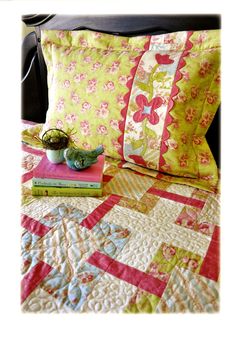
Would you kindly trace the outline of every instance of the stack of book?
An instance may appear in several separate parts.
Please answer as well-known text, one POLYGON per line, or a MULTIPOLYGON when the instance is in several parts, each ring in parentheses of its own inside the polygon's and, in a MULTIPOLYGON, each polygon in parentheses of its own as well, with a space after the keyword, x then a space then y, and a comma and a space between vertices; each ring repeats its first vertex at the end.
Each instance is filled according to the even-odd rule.
POLYGON ((67 163, 54 164, 49 161, 45 155, 35 169, 33 174, 32 183, 32 195, 37 196, 98 196, 102 196, 102 186, 103 172, 105 157, 104 155, 100 155, 97 162, 84 170, 78 171, 70 169, 66 164, 67 163))

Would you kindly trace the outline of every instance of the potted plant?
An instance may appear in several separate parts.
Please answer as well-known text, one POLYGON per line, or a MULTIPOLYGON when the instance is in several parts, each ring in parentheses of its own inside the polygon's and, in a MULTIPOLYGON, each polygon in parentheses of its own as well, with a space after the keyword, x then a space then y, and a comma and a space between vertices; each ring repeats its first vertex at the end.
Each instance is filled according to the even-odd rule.
POLYGON ((64 155, 64 151, 68 146, 69 141, 69 137, 63 130, 55 128, 51 128, 46 131, 45 132, 42 136, 41 141, 43 146, 46 150, 46 154, 49 161, 55 164, 61 163, 65 160, 64 155))

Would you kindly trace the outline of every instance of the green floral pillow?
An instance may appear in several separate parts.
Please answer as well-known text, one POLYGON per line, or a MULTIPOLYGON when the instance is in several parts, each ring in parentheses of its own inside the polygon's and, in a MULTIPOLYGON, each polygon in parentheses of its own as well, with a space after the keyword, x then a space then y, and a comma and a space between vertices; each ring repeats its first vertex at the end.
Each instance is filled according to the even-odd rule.
POLYGON ((42 47, 48 71, 49 106, 45 128, 55 127, 72 132, 73 139, 77 146, 87 149, 93 148, 99 144, 103 144, 106 155, 172 175, 206 181, 213 187, 217 182, 217 167, 206 140, 205 135, 213 119, 220 102, 220 47, 219 30, 199 31, 188 31, 159 35, 127 38, 85 30, 79 31, 50 31, 42 31, 42 47))

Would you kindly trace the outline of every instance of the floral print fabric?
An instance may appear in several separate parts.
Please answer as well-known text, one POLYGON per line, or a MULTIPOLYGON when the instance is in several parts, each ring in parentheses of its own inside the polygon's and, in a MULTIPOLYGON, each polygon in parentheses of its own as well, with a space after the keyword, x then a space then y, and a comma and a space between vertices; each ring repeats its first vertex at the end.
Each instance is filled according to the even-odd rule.
POLYGON ((42 31, 42 46, 48 70, 49 104, 49 110, 47 114, 47 127, 53 127, 62 128, 66 131, 73 129, 73 140, 77 146, 86 149, 94 148, 96 144, 103 144, 106 154, 114 158, 121 158, 121 145, 119 141, 121 124, 124 120, 120 112, 125 106, 124 97, 128 90, 126 84, 131 78, 131 71, 137 64, 139 58, 143 51, 148 39, 146 36, 130 39, 89 31, 42 31))
POLYGON ((188 179, 209 184, 209 191, 215 187, 218 180, 216 164, 205 138, 206 133, 213 119, 220 102, 220 43, 218 30, 187 32, 187 31, 168 34, 127 38, 84 30, 86 31, 42 31, 42 47, 48 70, 49 106, 45 128, 54 127, 61 128, 65 131, 72 131, 72 138, 76 145, 86 150, 103 143, 106 155, 164 173, 188 179))

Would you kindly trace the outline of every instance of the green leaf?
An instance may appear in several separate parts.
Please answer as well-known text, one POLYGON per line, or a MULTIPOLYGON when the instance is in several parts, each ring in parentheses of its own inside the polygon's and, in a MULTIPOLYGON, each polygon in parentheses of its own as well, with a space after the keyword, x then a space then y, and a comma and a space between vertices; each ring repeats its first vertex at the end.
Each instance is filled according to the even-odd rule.
POLYGON ((142 145, 143 147, 143 139, 138 139, 140 140, 132 141, 131 143, 133 150, 135 150, 141 147, 142 145))
POLYGON ((168 72, 158 72, 160 73, 156 73, 153 77, 153 79, 159 82, 163 80, 165 77, 167 73, 168 72))
POLYGON ((149 76, 150 81, 153 80, 153 76, 154 76, 157 69, 159 65, 157 63, 153 68, 150 74, 150 78, 149 76))
POLYGON ((152 130, 146 126, 143 128, 143 132, 144 131, 146 136, 149 138, 156 138, 156 133, 152 130))
POLYGON ((149 84, 146 84, 141 82, 137 82, 137 86, 142 90, 149 93, 150 92, 150 88, 149 84))

